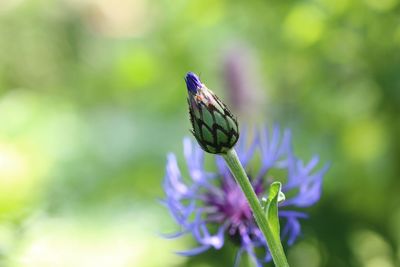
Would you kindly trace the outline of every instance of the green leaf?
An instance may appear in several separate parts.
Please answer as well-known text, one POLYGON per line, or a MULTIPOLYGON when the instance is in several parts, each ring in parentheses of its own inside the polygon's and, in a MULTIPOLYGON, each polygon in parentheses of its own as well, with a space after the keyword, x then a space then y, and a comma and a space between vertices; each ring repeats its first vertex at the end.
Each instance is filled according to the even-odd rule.
POLYGON ((272 183, 269 189, 268 199, 263 199, 264 204, 265 203, 264 207, 264 211, 267 219, 267 222, 272 230, 273 234, 276 239, 280 239, 280 229, 278 213, 278 203, 284 200, 285 198, 284 194, 281 191, 281 183, 279 182, 276 182, 272 183))

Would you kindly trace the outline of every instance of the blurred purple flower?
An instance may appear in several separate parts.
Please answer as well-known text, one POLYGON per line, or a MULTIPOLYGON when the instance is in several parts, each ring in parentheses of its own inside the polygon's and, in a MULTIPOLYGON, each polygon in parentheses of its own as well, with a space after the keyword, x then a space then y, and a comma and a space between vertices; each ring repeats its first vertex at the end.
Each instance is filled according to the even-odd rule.
MULTIPOLYGON (((242 253, 246 252, 259 267, 271 260, 271 256, 262 233, 257 226, 244 196, 221 156, 215 156, 217 168, 217 172, 209 172, 204 169, 204 153, 196 143, 187 138, 184 141, 184 154, 190 179, 184 179, 178 166, 176 157, 172 153, 168 155, 164 185, 166 197, 163 202, 168 208, 175 221, 180 225, 181 231, 167 237, 174 238, 190 233, 198 243, 198 247, 178 254, 188 256, 199 254, 211 248, 221 249, 227 238, 238 243, 240 247, 235 260, 235 267, 239 264, 242 253)), ((289 130, 285 130, 281 136, 279 127, 275 126, 271 132, 267 129, 257 131, 252 142, 247 144, 247 131, 243 130, 236 148, 243 167, 248 170, 249 163, 255 156, 258 151, 261 156, 261 166, 255 177, 253 171, 248 173, 255 191, 260 198, 265 196, 268 186, 272 182, 265 178, 271 169, 278 169, 287 171, 287 178, 282 190, 287 196, 285 201, 280 203, 279 214, 281 225, 281 239, 288 245, 292 245, 301 233, 300 219, 307 218, 307 213, 298 210, 310 206, 319 201, 323 176, 328 168, 327 164, 316 172, 314 170, 320 160, 316 155, 307 164, 293 155, 291 144, 291 134, 289 130)))
POLYGON ((240 114, 243 120, 243 116, 245 116, 247 121, 259 116, 261 110, 265 110, 265 108, 270 106, 268 102, 268 90, 266 90, 265 84, 267 76, 260 74, 259 59, 256 54, 252 50, 250 46, 245 43, 234 42, 234 45, 225 49, 226 51, 223 58, 222 71, 226 86, 226 91, 229 102, 229 106, 235 114, 240 114))

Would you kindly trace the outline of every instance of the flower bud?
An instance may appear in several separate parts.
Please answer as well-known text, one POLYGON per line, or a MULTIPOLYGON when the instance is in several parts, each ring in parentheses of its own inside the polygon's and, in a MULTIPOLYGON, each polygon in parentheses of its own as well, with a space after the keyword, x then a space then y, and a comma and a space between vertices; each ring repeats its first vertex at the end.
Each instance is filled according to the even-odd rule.
POLYGON ((185 79, 188 91, 188 99, 190 118, 192 126, 192 132, 202 149, 213 154, 221 154, 225 153, 235 145, 239 137, 239 133, 237 120, 231 113, 226 106, 217 96, 202 83, 196 74, 188 72, 185 79))

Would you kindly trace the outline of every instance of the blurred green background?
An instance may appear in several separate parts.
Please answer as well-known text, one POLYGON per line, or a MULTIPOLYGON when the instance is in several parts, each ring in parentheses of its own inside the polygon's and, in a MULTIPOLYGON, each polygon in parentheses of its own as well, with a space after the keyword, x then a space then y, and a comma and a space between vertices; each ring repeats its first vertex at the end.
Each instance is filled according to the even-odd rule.
POLYGON ((398 0, 227 1, 199 0, 0 0, 0 266, 60 267, 185 266, 232 266, 234 246, 189 259, 177 256, 171 252, 194 247, 193 239, 165 240, 158 234, 177 230, 168 213, 156 200, 163 197, 162 184, 166 152, 174 151, 182 161, 182 138, 190 133, 183 76, 190 70, 199 73, 203 80, 234 108, 242 125, 278 123, 293 130, 295 152, 308 161, 314 153, 320 154, 323 161, 330 161, 332 166, 325 179, 322 200, 310 210, 311 218, 303 222, 303 236, 287 253, 292 266, 309 267, 332 266, 400 267, 400 5, 398 0))

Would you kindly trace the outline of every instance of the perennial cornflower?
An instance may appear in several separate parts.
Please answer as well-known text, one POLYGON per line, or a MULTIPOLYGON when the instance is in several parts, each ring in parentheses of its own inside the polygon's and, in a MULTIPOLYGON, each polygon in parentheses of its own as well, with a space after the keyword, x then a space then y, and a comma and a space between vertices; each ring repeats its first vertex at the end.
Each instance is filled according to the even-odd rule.
POLYGON ((292 209, 310 206, 318 200, 320 196, 322 177, 327 167, 315 173, 311 172, 319 160, 315 156, 306 166, 293 155, 290 142, 290 132, 286 131, 281 139, 279 136, 280 129, 275 127, 270 139, 268 131, 256 132, 255 137, 247 148, 246 144, 246 134, 242 135, 239 147, 239 156, 234 147, 239 139, 239 127, 236 119, 225 104, 209 89, 200 80, 196 74, 189 72, 185 79, 188 91, 188 103, 192 132, 199 146, 206 152, 222 156, 216 156, 217 172, 213 173, 204 171, 203 160, 203 152, 193 143, 186 138, 184 151, 191 180, 189 184, 182 177, 174 155, 169 156, 164 187, 167 196, 165 202, 177 222, 183 228, 175 236, 191 233, 200 245, 196 248, 179 254, 186 255, 195 255, 213 247, 219 250, 225 242, 225 237, 228 236, 233 240, 239 241, 240 246, 235 266, 239 261, 241 255, 245 250, 258 267, 272 259, 277 267, 289 267, 283 248, 281 239, 286 240, 288 244, 292 244, 300 233, 299 219, 306 217, 306 213, 292 209), (286 169, 288 174, 285 188, 278 180, 272 183, 265 178, 273 167, 286 169), (261 167, 254 177, 245 169, 257 150, 261 153, 261 167), (290 192, 294 196, 280 206, 282 210, 278 213, 278 203, 285 199, 284 192, 290 192), (279 218, 285 218, 285 227, 281 233, 279 218), (265 195, 268 186, 268 196, 265 195))
MULTIPOLYGON (((184 138, 184 154, 189 175, 184 175, 179 167, 175 154, 170 153, 167 158, 166 173, 164 181, 165 198, 163 202, 181 229, 176 233, 168 236, 174 238, 188 234, 193 236, 198 244, 195 248, 177 253, 186 256, 191 256, 199 254, 211 248, 221 249, 225 243, 231 241, 240 246, 233 266, 238 266, 242 254, 247 253, 257 266, 262 266, 272 259, 265 239, 254 219, 250 208, 243 193, 233 177, 222 157, 218 155, 212 155, 215 159, 216 171, 209 171, 204 168, 204 152, 197 143, 188 138, 184 138)), ((278 177, 283 183, 282 191, 286 196, 286 200, 279 203, 279 209, 278 213, 281 226, 281 240, 289 246, 294 243, 301 233, 301 220, 307 218, 307 213, 301 210, 314 205, 320 198, 323 177, 328 168, 328 164, 316 170, 319 160, 318 156, 314 156, 309 162, 305 163, 294 155, 291 142, 291 130, 284 130, 282 134, 279 126, 274 126, 271 132, 268 128, 250 130, 242 130, 236 149, 241 163, 250 178, 253 189, 259 199, 267 196, 267 189, 272 182, 271 171, 277 169, 287 177, 278 177)))

